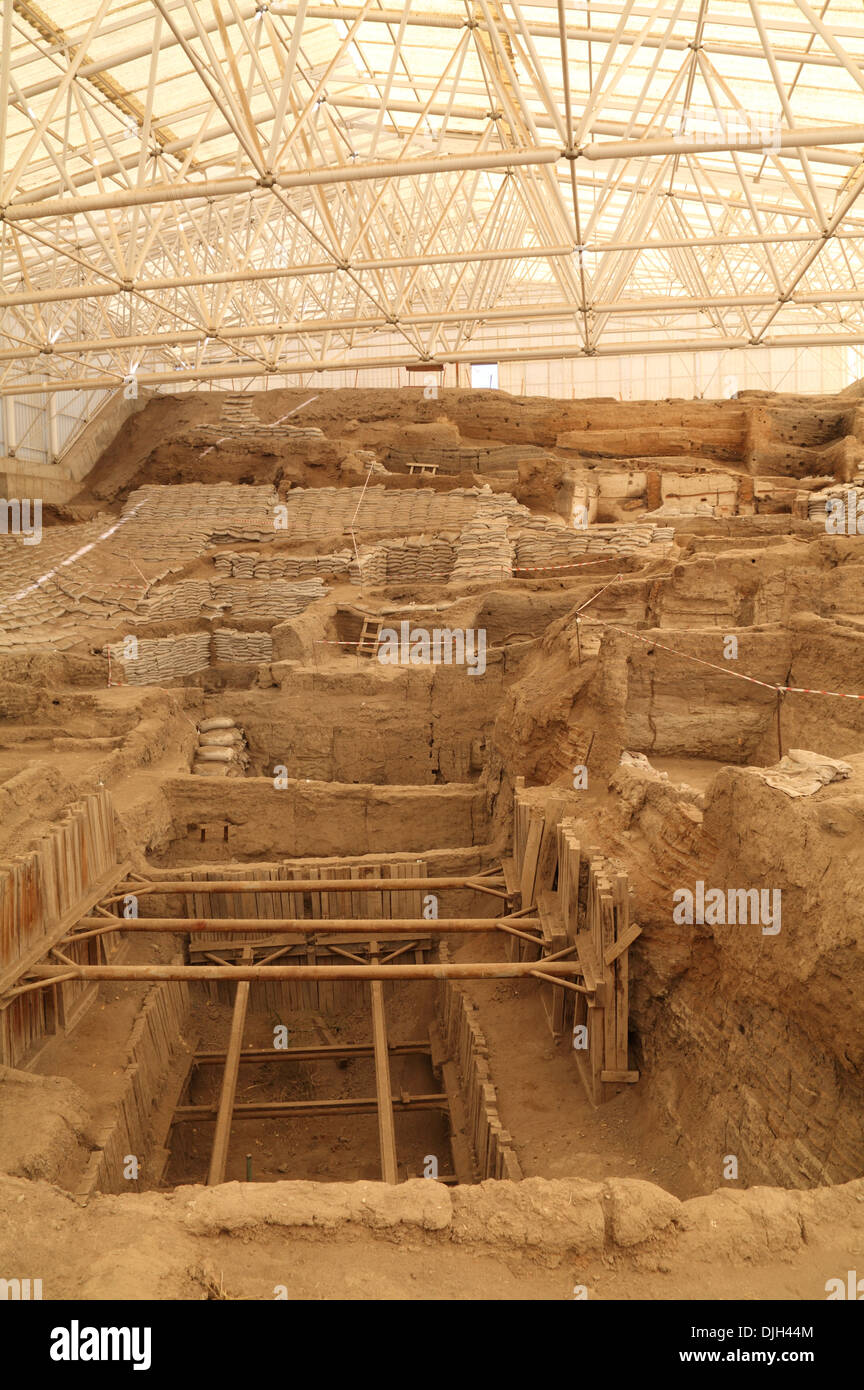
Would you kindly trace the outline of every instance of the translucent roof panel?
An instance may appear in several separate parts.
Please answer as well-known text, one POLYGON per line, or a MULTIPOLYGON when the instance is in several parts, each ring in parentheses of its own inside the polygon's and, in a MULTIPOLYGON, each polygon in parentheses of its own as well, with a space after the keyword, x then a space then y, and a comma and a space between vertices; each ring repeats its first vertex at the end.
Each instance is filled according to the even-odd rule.
POLYGON ((545 325, 551 356, 691 348, 864 342, 862 254, 864 170, 864 13, 858 0, 666 0, 658 4, 605 0, 542 4, 527 0, 409 0, 401 5, 205 0, 13 0, 0 32, 0 390, 105 388, 135 373, 152 382, 347 366, 354 362, 468 361, 492 328, 499 350, 517 355, 526 322, 545 325))

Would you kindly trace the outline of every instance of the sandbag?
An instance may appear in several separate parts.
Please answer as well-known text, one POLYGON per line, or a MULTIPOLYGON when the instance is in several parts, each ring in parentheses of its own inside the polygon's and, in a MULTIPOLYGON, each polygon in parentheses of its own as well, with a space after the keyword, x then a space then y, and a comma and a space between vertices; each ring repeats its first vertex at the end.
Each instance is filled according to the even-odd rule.
POLYGON ((222 731, 205 733, 199 736, 199 747, 229 747, 235 745, 241 745, 243 741, 243 736, 238 730, 232 731, 222 731))
POLYGON ((199 748, 196 752, 196 760, 204 762, 218 762, 229 763, 235 760, 234 750, 230 748, 199 748))
POLYGON ((215 777, 225 777, 229 775, 231 769, 229 764, 210 762, 196 762, 193 765, 192 769, 193 773, 200 776, 215 777))
POLYGON ((199 732, 204 733, 220 730, 233 729, 237 727, 235 720, 227 717, 213 717, 201 721, 198 726, 199 732))

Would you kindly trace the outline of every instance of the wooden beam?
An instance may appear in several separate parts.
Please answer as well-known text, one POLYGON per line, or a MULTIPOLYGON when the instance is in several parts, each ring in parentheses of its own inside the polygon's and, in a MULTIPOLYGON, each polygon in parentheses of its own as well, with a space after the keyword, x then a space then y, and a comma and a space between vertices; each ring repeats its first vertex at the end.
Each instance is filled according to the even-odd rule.
POLYGON ((604 961, 606 965, 610 965, 629 948, 642 932, 641 926, 634 924, 627 928, 622 935, 604 954, 604 961))
MULTIPOLYGON (((241 1051, 240 1064, 251 1063, 271 1063, 275 1061, 303 1061, 339 1059, 366 1058, 374 1055, 374 1046, 370 1044, 340 1044, 336 1043, 305 1047, 252 1049, 241 1051)), ((415 1041, 401 1044, 389 1044, 390 1055, 428 1055, 430 1051, 430 1042, 415 1041)), ((197 1066, 223 1064, 227 1057, 227 1051, 203 1051, 194 1053, 193 1064, 197 1066)))
POLYGON ((250 989, 250 982, 242 979, 237 985, 228 1050, 224 1070, 207 1184, 211 1186, 221 1184, 225 1179, 229 1140, 237 1087, 240 1060, 250 989))
MULTIPOLYGON (((467 963, 458 962, 397 965, 347 965, 337 964, 325 966, 241 965, 201 965, 161 964, 81 965, 73 972, 66 966, 38 965, 31 968, 28 974, 51 984, 60 975, 86 980, 117 981, 177 980, 265 981, 293 981, 297 982, 349 980, 360 981, 399 979, 422 980, 489 978, 519 978, 536 970, 536 963, 502 961, 467 963)), ((554 961, 543 965, 544 973, 565 976, 583 974, 582 966, 572 962, 554 961)))
MULTIPOLYGON (((507 922, 510 918, 462 918, 458 919, 390 918, 353 919, 349 918, 220 918, 216 917, 122 918, 84 917, 79 924, 84 931, 125 931, 195 933, 218 931, 261 934, 291 932, 310 933, 325 930, 332 934, 361 934, 386 928, 387 934, 428 935, 436 933, 465 934, 473 932, 494 932, 502 920, 507 922)), ((528 919, 529 924, 540 919, 528 919)))
MULTIPOLYGON (((374 1114, 378 1108, 377 1097, 328 1100, 280 1102, 259 1102, 239 1103, 234 1106, 234 1115, 240 1119, 288 1118, 309 1115, 374 1114)), ((391 1100, 392 1109, 401 1112, 424 1110, 448 1110, 448 1097, 444 1094, 427 1094, 391 1100)), ((213 1120, 219 1118, 217 1105, 202 1104, 181 1106, 174 1112, 174 1122, 213 1120)))
POLYGON ((244 879, 228 880, 167 880, 142 883, 135 881, 129 883, 112 898, 105 901, 118 901, 129 894, 139 897, 157 894, 294 892, 320 894, 330 894, 338 892, 361 892, 423 890, 463 889, 492 892, 483 881, 467 876, 446 876, 434 878, 420 877, 401 879, 379 877, 364 879, 343 878, 328 880, 313 879, 257 880, 244 879))
MULTIPOLYGON (((382 980, 373 980, 370 986, 371 998, 376 1090, 382 1181, 395 1185, 398 1181, 398 1171, 389 1055, 387 1042, 386 1019, 382 980)), ((378 943, 373 941, 370 945, 370 960, 378 962, 378 943)))

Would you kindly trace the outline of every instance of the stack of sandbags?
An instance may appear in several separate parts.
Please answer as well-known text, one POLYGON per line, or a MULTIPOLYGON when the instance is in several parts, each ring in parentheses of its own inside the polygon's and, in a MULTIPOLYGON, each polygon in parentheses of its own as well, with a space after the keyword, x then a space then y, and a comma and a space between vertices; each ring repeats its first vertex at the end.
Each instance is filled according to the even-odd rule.
POLYGON ((312 579, 292 581, 277 579, 264 583, 256 577, 249 581, 217 580, 212 585, 212 601, 222 610, 229 609, 232 617, 248 622, 257 619, 279 621, 301 614, 311 603, 327 595, 328 590, 318 577, 312 579))
POLYGON ((297 556, 256 556, 252 554, 225 552, 214 557, 214 565, 219 574, 226 577, 241 578, 270 579, 278 578, 291 579, 311 577, 324 574, 333 575, 346 573, 352 559, 352 554, 348 549, 338 553, 327 555, 297 556))
POLYGON ((249 582, 219 579, 211 583, 207 581, 185 581, 173 586, 163 587, 139 605, 138 616, 146 621, 186 620, 218 618, 226 609, 242 620, 279 620, 300 614, 311 603, 326 595, 328 591, 319 578, 293 581, 279 578, 265 584, 260 581, 268 575, 253 577, 249 582))
POLYGON ((254 397, 247 393, 229 393, 225 399, 217 426, 203 425, 198 432, 207 436, 222 439, 243 437, 251 434, 257 436, 265 435, 282 439, 324 438, 323 430, 315 427, 287 424, 287 418, 267 423, 258 417, 254 409, 254 397))
POLYGON ((243 777, 249 765, 249 759, 245 734, 230 717, 214 717, 202 720, 198 727, 198 742, 191 771, 196 775, 212 777, 243 777))
POLYGON ((258 557, 250 554, 226 552, 215 555, 214 560, 214 566, 219 574, 226 577, 241 578, 253 578, 258 557))
POLYGON ((512 577, 514 558, 514 547, 508 536, 508 524, 506 516, 489 515, 488 519, 480 515, 459 535, 456 551, 456 557, 451 576, 450 583, 474 583, 480 580, 498 580, 512 577))
POLYGON ((455 546, 446 540, 421 535, 398 543, 387 543, 383 548, 386 555, 386 574, 388 583, 405 583, 446 582, 450 577, 455 559, 455 546))
POLYGON ((112 684, 161 685, 180 676, 195 673, 209 666, 210 633, 196 633, 160 639, 137 639, 137 655, 126 655, 127 647, 125 642, 108 644, 104 650, 110 659, 112 684))
POLYGON ((211 587, 207 580, 199 581, 184 581, 178 584, 159 588, 142 601, 138 609, 138 616, 146 622, 159 622, 173 620, 191 620, 209 616, 207 611, 212 601, 211 587))
MULTIPOLYGON (((653 524, 595 523, 588 528, 588 552, 601 551, 611 551, 618 554, 626 554, 654 543, 657 528, 653 524)), ((664 533, 672 532, 672 528, 661 528, 664 533)))
MULTIPOLYGON (((456 489, 446 493, 437 493, 431 489, 393 490, 377 485, 368 487, 340 488, 291 489, 286 496, 287 533, 304 537, 325 536, 353 529, 358 536, 378 532, 391 532, 397 535, 460 529, 471 521, 478 509, 478 489, 456 489)), ((526 512, 511 496, 505 501, 519 513, 526 512)))
POLYGON ((220 414, 220 425, 245 429, 257 422, 257 418, 254 413, 254 401, 250 395, 243 393, 229 393, 226 397, 220 414))
POLYGON ((387 551, 383 545, 369 547, 364 545, 359 551, 359 564, 357 559, 352 560, 348 572, 350 583, 377 586, 384 586, 387 581, 387 551))
POLYGON ((853 519, 857 517, 859 497, 864 498, 864 478, 856 477, 851 483, 837 483, 809 493, 807 504, 808 519, 825 524, 829 515, 827 505, 829 500, 842 502, 842 512, 832 506, 832 515, 836 513, 845 519, 848 508, 847 494, 852 493, 851 506, 853 519))
POLYGON ((323 430, 317 427, 305 426, 279 425, 278 423, 269 428, 274 432, 280 433, 290 440, 311 439, 323 439, 325 435, 323 430))
POLYGON ((588 528, 571 529, 565 525, 551 524, 539 517, 520 525, 516 538, 517 566, 521 568, 564 566, 569 562, 576 562, 588 549, 588 528))
POLYGON ((261 664, 272 660, 272 638, 268 632, 242 632, 224 628, 214 629, 212 645, 212 658, 215 663, 261 664))
POLYGON ((257 579, 273 579, 277 578, 292 579, 311 577, 325 574, 330 575, 346 574, 353 557, 352 552, 347 550, 329 555, 295 556, 265 556, 256 561, 253 576, 257 579))
POLYGON ((118 528, 116 545, 131 546, 139 563, 178 565, 200 554, 215 537, 256 541, 274 539, 278 496, 270 486, 217 484, 150 485, 132 492, 123 510, 123 533, 118 528))

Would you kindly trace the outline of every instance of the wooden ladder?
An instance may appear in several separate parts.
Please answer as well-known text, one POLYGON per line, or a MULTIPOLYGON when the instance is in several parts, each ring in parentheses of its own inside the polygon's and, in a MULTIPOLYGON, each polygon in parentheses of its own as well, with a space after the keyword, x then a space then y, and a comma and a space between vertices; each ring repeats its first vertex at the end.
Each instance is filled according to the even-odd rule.
POLYGON ((382 626, 382 620, 378 618, 365 617, 363 622, 363 626, 357 648, 358 654, 373 656, 377 654, 382 626))

